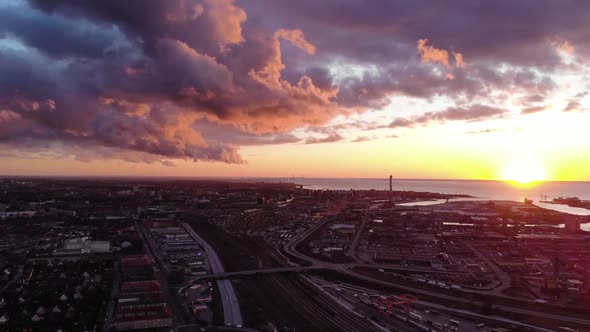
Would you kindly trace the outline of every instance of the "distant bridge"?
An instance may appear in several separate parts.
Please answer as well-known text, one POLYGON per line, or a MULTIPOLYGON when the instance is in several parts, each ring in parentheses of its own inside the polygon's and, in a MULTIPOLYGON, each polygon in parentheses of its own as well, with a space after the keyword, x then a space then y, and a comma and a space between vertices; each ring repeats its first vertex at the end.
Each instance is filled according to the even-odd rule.
POLYGON ((293 272, 303 273, 311 270, 315 270, 330 269, 329 267, 319 266, 310 266, 308 267, 290 267, 263 269, 250 270, 234 272, 229 272, 209 274, 200 276, 191 276, 196 278, 191 280, 190 284, 179 289, 179 294, 182 294, 185 290, 191 286, 205 280, 231 279, 235 277, 251 276, 276 273, 293 272))
POLYGON ((200 276, 196 276, 195 282, 199 280, 208 279, 230 279, 234 277, 250 276, 255 275, 268 274, 288 272, 295 272, 304 273, 310 270, 316 270, 329 269, 328 267, 320 266, 310 266, 308 267, 294 267, 272 268, 261 269, 251 270, 232 272, 228 272, 213 274, 209 274, 200 276))
POLYGON ((401 267, 382 265, 362 264, 356 263, 340 264, 324 262, 326 263, 309 266, 297 267, 265 268, 250 270, 232 272, 216 273, 197 276, 189 275, 196 278, 192 281, 196 282, 200 280, 205 280, 209 279, 213 280, 222 279, 231 279, 235 277, 251 276, 256 275, 290 272, 304 273, 309 271, 326 270, 338 271, 347 270, 360 267, 373 268, 381 268, 389 270, 393 270, 413 272, 425 272, 438 274, 439 273, 458 275, 466 275, 466 272, 446 271, 441 271, 424 268, 401 267))

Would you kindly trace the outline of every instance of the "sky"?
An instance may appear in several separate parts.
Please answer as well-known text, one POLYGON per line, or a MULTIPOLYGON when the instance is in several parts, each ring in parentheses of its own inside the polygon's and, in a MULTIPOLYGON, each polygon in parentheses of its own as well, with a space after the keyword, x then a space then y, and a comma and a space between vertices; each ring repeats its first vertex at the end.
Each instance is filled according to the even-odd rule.
POLYGON ((126 1, 0 0, 0 175, 146 176, 313 177, 380 177, 444 179, 590 180, 590 65, 590 2, 561 0, 518 1, 272 0, 132 0, 126 1))

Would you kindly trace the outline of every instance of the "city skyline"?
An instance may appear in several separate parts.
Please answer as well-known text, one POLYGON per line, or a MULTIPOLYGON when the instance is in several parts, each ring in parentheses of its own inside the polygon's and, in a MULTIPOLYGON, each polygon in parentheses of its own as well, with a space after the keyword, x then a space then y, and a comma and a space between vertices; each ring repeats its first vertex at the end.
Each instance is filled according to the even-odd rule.
POLYGON ((386 1, 365 2, 263 1, 187 1, 109 2, 29 1, 12 0, 0 4, 0 175, 279 177, 333 177, 376 178, 394 174, 395 178, 511 180, 524 183, 538 180, 590 181, 587 126, 590 120, 589 76, 590 43, 585 35, 589 5, 546 1, 542 4, 510 3, 509 7, 491 3, 432 3, 428 6, 386 1))

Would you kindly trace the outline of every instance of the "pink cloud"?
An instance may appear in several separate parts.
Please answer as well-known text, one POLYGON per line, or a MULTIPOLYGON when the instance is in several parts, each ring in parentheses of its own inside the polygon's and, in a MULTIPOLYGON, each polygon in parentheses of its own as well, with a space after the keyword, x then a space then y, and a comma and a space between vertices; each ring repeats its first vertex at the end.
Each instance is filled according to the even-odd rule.
POLYGON ((421 61, 425 63, 429 62, 442 64, 448 67, 449 65, 449 54, 447 51, 433 47, 434 46, 426 45, 429 39, 419 39, 417 43, 417 49, 421 56, 421 61))
POLYGON ((457 52, 453 52, 454 58, 455 58, 455 62, 456 66, 461 68, 465 66, 465 61, 464 63, 463 55, 462 54, 457 52))
POLYGON ((305 39, 302 31, 298 29, 290 30, 284 29, 280 29, 274 33, 275 38, 281 38, 287 40, 307 53, 311 55, 315 54, 316 50, 316 47, 310 43, 305 39))

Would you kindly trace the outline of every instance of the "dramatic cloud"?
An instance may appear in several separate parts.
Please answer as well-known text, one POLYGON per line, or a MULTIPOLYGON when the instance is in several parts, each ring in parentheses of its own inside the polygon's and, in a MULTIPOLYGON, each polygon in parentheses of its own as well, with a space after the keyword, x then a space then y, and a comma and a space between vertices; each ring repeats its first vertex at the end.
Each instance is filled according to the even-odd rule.
MULTIPOLYGON (((346 129, 377 130, 385 126, 350 120, 361 114, 383 112, 379 123, 391 123, 388 127, 409 127, 440 122, 481 120, 505 116, 506 100, 514 100, 522 114, 540 111, 536 105, 549 103, 559 86, 558 74, 574 75, 583 69, 590 53, 589 26, 590 3, 571 4, 545 0, 538 3, 518 2, 505 6, 462 0, 454 1, 453 7, 436 0, 419 6, 410 2, 390 0, 362 1, 261 0, 249 1, 217 0, 74 1, 60 0, 32 0, 0 3, 0 143, 5 151, 39 154, 45 149, 84 160, 112 158, 151 162, 179 159, 244 163, 238 147, 246 145, 356 141, 363 138, 346 136, 346 129), (439 112, 423 112, 421 106, 405 114, 396 107, 399 98, 418 99, 438 110, 452 103, 471 106, 451 107, 439 112), (336 128, 335 123, 347 123, 346 127, 336 128), (438 100, 448 101, 435 106, 438 100)), ((564 111, 582 110, 584 101, 577 96, 564 111)))
POLYGON ((208 142, 191 124, 203 116, 211 122, 240 127, 245 134, 250 133, 250 144, 270 144, 299 141, 294 136, 270 134, 285 132, 298 126, 322 124, 343 111, 331 101, 339 91, 331 85, 326 88, 317 87, 309 76, 302 75, 293 83, 282 78, 281 73, 284 69, 280 40, 288 41, 309 55, 316 53, 315 46, 305 40, 302 30, 279 29, 275 32, 254 29, 248 33, 249 41, 245 39, 242 26, 247 18, 246 12, 231 1, 212 1, 78 2, 30 1, 37 9, 13 4, 1 12, 6 19, 0 23, 0 29, 16 48, 0 47, 0 105, 3 109, 1 138, 5 144, 26 140, 50 140, 74 147, 76 142, 83 141, 97 146, 142 152, 163 157, 221 161, 233 163, 244 162, 232 145, 241 145, 242 141, 215 140, 208 142))

